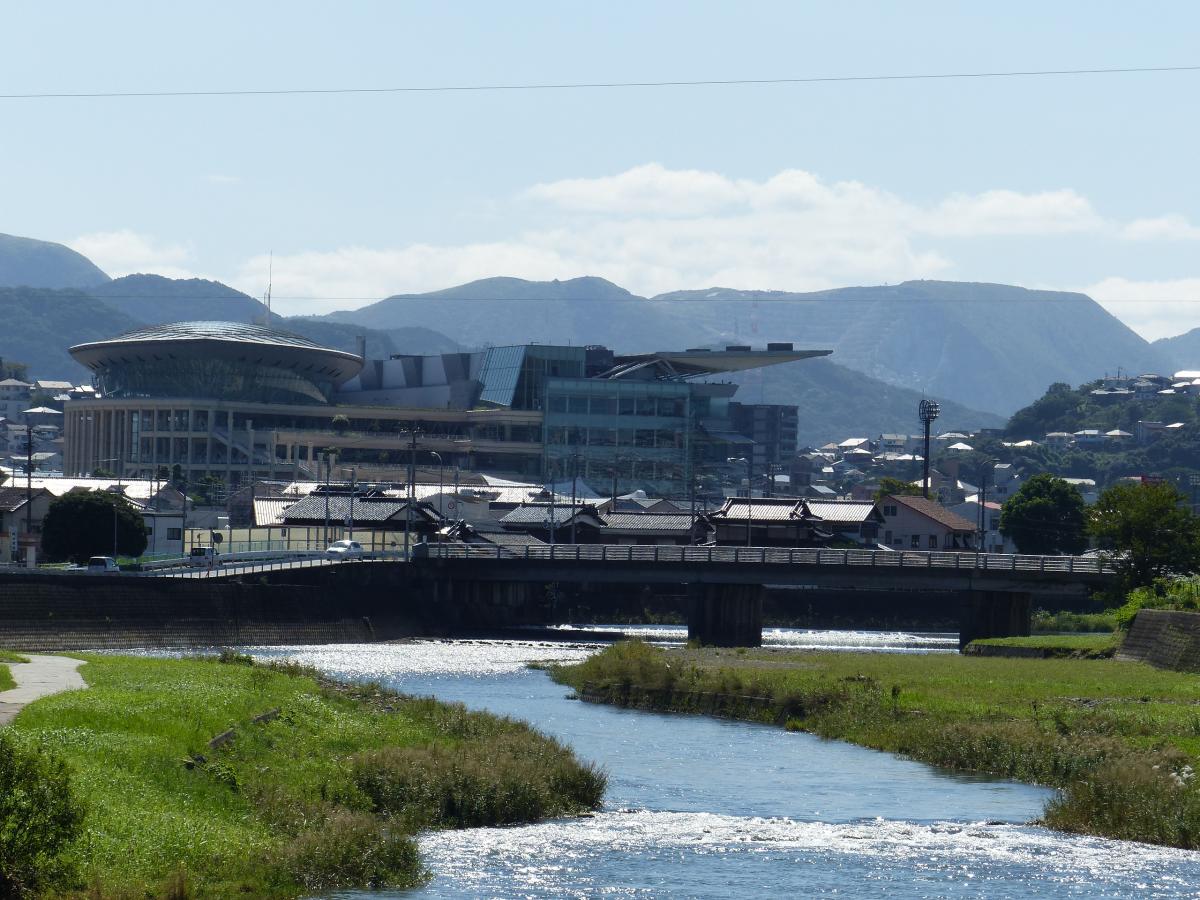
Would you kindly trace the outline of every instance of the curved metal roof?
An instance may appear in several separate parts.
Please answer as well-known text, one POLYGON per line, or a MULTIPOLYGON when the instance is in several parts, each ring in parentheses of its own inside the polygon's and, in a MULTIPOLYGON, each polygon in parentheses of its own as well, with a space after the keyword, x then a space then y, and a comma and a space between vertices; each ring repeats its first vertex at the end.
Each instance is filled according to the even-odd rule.
POLYGON ((269 361, 286 364, 291 368, 303 365, 320 369, 337 383, 342 383, 360 372, 364 361, 355 354, 322 346, 298 335, 259 325, 220 321, 194 321, 147 326, 104 340, 85 343, 71 347, 69 352, 77 361, 93 370, 138 359, 143 361, 183 353, 227 356, 254 353, 269 361))
POLYGON ((71 350, 105 345, 135 343, 154 341, 181 341, 208 340, 304 348, 335 352, 298 335, 258 325, 223 321, 191 321, 155 325, 133 330, 108 339, 79 345, 71 350))

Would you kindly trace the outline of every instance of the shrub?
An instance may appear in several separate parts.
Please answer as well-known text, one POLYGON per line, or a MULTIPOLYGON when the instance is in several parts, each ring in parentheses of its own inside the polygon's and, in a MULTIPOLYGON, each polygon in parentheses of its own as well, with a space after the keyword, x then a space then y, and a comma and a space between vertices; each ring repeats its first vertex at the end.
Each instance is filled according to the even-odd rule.
POLYGON ((289 883, 299 884, 308 892, 355 888, 405 887, 416 883, 422 874, 417 847, 412 839, 369 814, 333 807, 320 823, 302 832, 285 845, 278 863, 278 874, 289 883))
POLYGON ((1200 611, 1200 576, 1158 579, 1150 586, 1135 588, 1128 593, 1126 603, 1114 612, 1119 629, 1125 630, 1130 627, 1137 612, 1144 608, 1189 611, 1200 611))
POLYGON ((405 828, 473 827, 522 823, 598 807, 602 799, 607 777, 594 766, 580 763, 569 749, 549 738, 534 734, 499 734, 484 742, 454 745, 431 744, 420 747, 389 747, 358 754, 351 758, 356 786, 373 801, 378 812, 403 821, 405 828))
POLYGON ((21 745, 6 731, 0 731, 0 895, 7 897, 27 895, 57 881, 67 873, 60 854, 78 837, 82 827, 83 811, 74 796, 66 766, 59 758, 39 748, 21 745))
POLYGON ((1174 766, 1166 760, 1140 759, 1113 761, 1102 765, 1082 779, 1072 783, 1047 805, 1045 821, 1051 827, 1067 831, 1095 834, 1116 839, 1156 843, 1188 849, 1200 849, 1200 793, 1190 766, 1174 766))

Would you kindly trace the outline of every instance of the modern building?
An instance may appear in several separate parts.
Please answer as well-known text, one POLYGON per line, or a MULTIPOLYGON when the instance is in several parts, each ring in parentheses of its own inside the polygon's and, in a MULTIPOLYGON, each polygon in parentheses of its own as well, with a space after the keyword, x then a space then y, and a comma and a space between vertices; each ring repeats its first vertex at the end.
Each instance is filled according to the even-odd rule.
POLYGON ((737 385, 704 380, 737 371, 824 355, 830 351, 794 349, 791 344, 770 344, 758 352, 745 347, 619 356, 604 347, 525 345, 429 356, 403 355, 372 361, 359 354, 322 347, 306 339, 263 326, 216 322, 193 322, 154 326, 71 348, 74 358, 92 371, 97 397, 66 402, 64 468, 68 475, 107 469, 123 477, 150 477, 165 470, 190 482, 215 478, 231 488, 256 479, 321 479, 332 454, 343 464, 390 462, 506 472, 525 478, 560 480, 577 476, 620 494, 640 487, 656 495, 686 495, 699 467, 727 457, 726 444, 736 439, 728 407, 737 385))
POLYGON ((732 430, 753 440, 751 455, 755 472, 764 477, 779 472, 787 472, 797 452, 798 408, 794 405, 766 404, 745 404, 730 400, 729 407, 732 430))

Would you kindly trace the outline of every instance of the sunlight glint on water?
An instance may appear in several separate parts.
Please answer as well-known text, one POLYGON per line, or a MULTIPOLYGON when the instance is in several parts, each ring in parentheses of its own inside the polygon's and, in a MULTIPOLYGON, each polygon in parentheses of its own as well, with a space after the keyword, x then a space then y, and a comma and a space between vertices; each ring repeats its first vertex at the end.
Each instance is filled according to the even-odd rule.
MULTIPOLYGON (((427 898, 693 897, 742 898, 809 896, 930 898, 943 897, 1069 897, 1114 898, 1200 897, 1200 854, 1064 835, 1024 824, 1037 816, 1049 792, 1041 788, 944 771, 838 742, 752 724, 634 712, 573 701, 543 673, 524 668, 530 660, 581 660, 596 646, 525 641, 420 641, 415 643, 253 649, 258 656, 293 658, 342 678, 378 680, 410 693, 429 694, 524 719, 572 744, 581 756, 601 762, 611 774, 606 808, 594 817, 524 827, 437 833, 422 838, 423 855, 434 876, 425 888, 396 896, 427 898)), ((936 646, 944 636, 778 630, 778 645, 868 648, 894 652, 936 646)), ((671 641, 670 625, 646 628, 648 638, 671 641)))

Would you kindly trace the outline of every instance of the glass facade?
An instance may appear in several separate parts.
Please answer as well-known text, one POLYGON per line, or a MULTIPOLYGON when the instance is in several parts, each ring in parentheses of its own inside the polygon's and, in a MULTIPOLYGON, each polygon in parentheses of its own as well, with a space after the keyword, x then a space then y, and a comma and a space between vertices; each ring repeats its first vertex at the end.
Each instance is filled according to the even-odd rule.
MULTIPOLYGON (((114 398, 198 397, 252 402, 326 404, 333 388, 333 381, 319 373, 256 361, 211 357, 138 359, 112 363, 96 373, 97 386, 104 396, 114 398)), ((159 430, 165 430, 165 423, 159 423, 159 430)))
POLYGON ((582 347, 539 345, 524 345, 492 348, 487 350, 480 372, 481 391, 479 401, 482 406, 498 406, 522 410, 541 410, 546 403, 544 393, 546 380, 555 377, 583 378, 586 361, 586 350, 582 347))
POLYGON ((612 379, 548 378, 545 383, 545 456, 547 477, 558 480, 574 476, 590 480, 597 489, 611 489, 614 477, 618 494, 640 488, 657 495, 686 496, 692 468, 692 438, 691 385, 679 382, 612 379))

